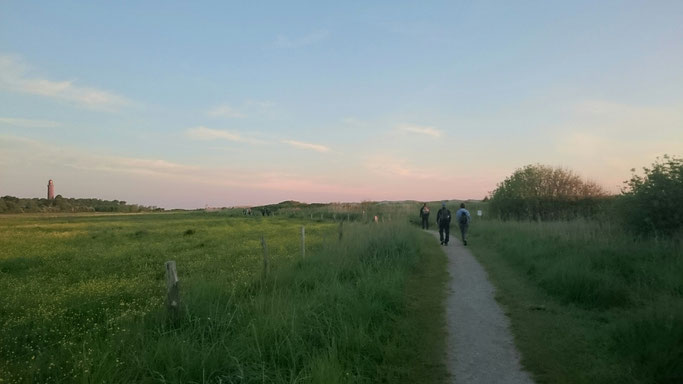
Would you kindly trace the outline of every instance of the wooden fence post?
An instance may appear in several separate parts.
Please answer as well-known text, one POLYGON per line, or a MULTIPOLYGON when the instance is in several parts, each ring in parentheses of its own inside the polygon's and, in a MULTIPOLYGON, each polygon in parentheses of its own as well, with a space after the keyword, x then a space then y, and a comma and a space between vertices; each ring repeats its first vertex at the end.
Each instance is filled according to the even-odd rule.
POLYGON ((262 235, 261 238, 261 242, 263 254, 263 278, 266 278, 269 270, 269 265, 268 250, 266 240, 264 235, 262 235))
POLYGON ((301 229, 301 249, 302 259, 305 258, 305 252, 306 248, 305 241, 305 226, 302 226, 301 229))
POLYGON ((180 309, 180 290, 175 261, 168 261, 165 263, 166 275, 167 297, 167 307, 169 314, 173 320, 178 320, 180 309))
POLYGON ((341 241, 343 237, 343 221, 341 221, 339 225, 338 232, 339 230, 338 236, 339 234, 339 241, 341 241))

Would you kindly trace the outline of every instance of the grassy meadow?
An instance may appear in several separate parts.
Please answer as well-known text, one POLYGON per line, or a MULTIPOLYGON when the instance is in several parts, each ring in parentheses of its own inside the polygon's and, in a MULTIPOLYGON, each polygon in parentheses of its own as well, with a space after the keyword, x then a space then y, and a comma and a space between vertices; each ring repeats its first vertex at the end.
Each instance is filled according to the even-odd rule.
POLYGON ((0 381, 4 383, 59 382, 99 383, 164 382, 191 383, 312 382, 316 383, 375 382, 441 382, 447 377, 442 360, 445 258, 431 238, 405 223, 389 222, 377 224, 345 223, 341 240, 338 222, 284 217, 228 217, 225 211, 129 215, 73 216, 6 216, 0 218, 0 381), (179 322, 171 322, 164 310, 165 280, 164 261, 176 260, 181 286, 182 314, 179 322), (266 236, 271 269, 264 279, 260 235, 266 236), (300 225, 306 225, 306 259, 301 259, 300 225))
POLYGON ((662 240, 634 238, 620 227, 597 221, 537 222, 503 222, 495 220, 480 220, 473 223, 470 245, 475 254, 486 268, 497 289, 497 299, 504 305, 512 323, 513 331, 525 365, 540 383, 683 383, 683 255, 680 240, 672 239, 662 240))
MULTIPOLYGON (((307 209, 272 205, 268 216, 244 216, 240 210, 112 215, 22 215, 0 216, 0 383, 376 383, 439 383, 449 380, 445 364, 444 298, 447 284, 446 257, 430 235, 419 230, 418 202, 313 206, 307 209), (182 312, 179 322, 166 315, 164 261, 175 260, 181 282, 182 312), (260 237, 266 237, 271 270, 264 278, 260 237), (300 226, 306 225, 306 259, 301 259, 300 226)), ((626 233, 621 226, 604 221, 504 222, 489 217, 487 203, 468 202, 466 207, 474 214, 469 245, 497 287, 497 298, 508 314, 523 363, 539 383, 677 383, 683 380, 683 265, 680 239, 644 239, 626 233), (476 209, 483 209, 484 219, 476 217, 476 209)), ((439 202, 430 202, 432 230, 439 202)), ((455 213, 459 202, 451 202, 448 207, 455 213)), ((451 235, 460 238, 454 222, 451 235)))

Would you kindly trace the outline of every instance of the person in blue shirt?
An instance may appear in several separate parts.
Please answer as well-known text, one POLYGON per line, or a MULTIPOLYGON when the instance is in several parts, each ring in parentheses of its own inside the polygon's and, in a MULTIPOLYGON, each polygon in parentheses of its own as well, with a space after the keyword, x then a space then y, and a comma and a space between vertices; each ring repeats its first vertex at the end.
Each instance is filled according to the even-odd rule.
POLYGON ((470 212, 465 208, 465 204, 461 202, 460 208, 456 213, 456 220, 459 226, 461 233, 463 245, 467 245, 466 237, 468 228, 471 220, 470 212))

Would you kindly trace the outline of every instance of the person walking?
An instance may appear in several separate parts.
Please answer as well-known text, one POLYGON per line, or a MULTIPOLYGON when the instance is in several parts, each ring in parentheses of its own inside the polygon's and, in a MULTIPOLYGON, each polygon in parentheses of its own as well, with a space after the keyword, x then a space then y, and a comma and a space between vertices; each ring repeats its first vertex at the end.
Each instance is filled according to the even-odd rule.
POLYGON ((442 245, 448 245, 449 239, 450 224, 451 218, 451 213, 446 206, 446 202, 442 202, 442 208, 437 212, 437 216, 436 221, 439 227, 440 240, 442 245))
POLYGON ((428 230, 428 226, 429 222, 428 221, 430 212, 429 208, 425 202, 420 210, 420 215, 422 223, 422 229, 428 230))
POLYGON ((467 246, 467 241, 466 237, 468 228, 471 220, 470 212, 465 208, 465 204, 461 202, 460 208, 456 213, 456 220, 458 223, 460 230, 463 243, 464 246, 467 246))

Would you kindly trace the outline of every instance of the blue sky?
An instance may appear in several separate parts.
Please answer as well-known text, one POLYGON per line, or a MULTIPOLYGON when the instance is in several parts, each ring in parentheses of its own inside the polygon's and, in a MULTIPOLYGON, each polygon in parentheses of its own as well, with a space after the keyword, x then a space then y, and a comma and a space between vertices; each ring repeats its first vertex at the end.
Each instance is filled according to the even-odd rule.
POLYGON ((501 180, 519 167, 534 162, 567 167, 615 192, 633 169, 647 165, 663 154, 683 154, 683 3, 679 1, 467 2, 308 2, 210 3, 131 2, 101 3, 7 1, 0 3, 0 195, 41 196, 50 177, 64 196, 120 199, 150 205, 185 208, 267 203, 290 199, 305 201, 348 201, 398 199, 482 198, 501 180))

